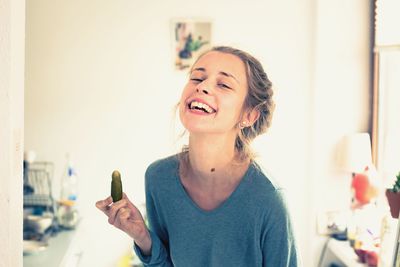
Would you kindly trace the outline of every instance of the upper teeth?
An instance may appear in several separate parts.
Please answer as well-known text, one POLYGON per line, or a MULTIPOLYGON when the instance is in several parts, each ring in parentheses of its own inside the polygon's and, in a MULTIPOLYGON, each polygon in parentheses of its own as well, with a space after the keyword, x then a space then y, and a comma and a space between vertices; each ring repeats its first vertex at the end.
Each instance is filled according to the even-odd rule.
POLYGON ((195 101, 194 101, 190 103, 190 107, 191 109, 195 108, 195 107, 204 109, 207 113, 209 113, 213 112, 213 109, 209 106, 206 104, 195 101))

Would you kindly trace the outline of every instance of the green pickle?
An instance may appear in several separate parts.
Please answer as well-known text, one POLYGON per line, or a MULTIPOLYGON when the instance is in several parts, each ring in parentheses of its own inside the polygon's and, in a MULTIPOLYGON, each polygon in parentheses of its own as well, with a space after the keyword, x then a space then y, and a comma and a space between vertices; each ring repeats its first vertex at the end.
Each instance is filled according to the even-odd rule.
POLYGON ((119 172, 120 171, 115 170, 112 174, 111 191, 111 195, 114 203, 122 199, 122 185, 121 176, 119 172))

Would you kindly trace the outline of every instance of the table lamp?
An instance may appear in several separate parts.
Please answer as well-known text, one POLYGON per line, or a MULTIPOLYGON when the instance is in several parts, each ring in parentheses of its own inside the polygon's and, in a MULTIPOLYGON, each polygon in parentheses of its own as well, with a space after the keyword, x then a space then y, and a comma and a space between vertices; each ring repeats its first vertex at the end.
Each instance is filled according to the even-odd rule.
POLYGON ((376 170, 372 163, 370 135, 367 133, 353 133, 355 134, 348 135, 344 137, 342 159, 342 169, 352 173, 351 187, 353 196, 352 203, 353 208, 359 207, 368 203, 378 195, 378 188, 375 181, 376 175, 376 170))
POLYGON ((348 135, 344 136, 343 141, 343 146, 340 163, 343 170, 351 173, 354 178, 354 174, 363 172, 366 167, 372 165, 371 146, 370 135, 367 133, 355 133, 348 135))
POLYGON ((364 229, 360 225, 360 214, 358 211, 372 200, 374 196, 374 186, 371 186, 371 182, 368 168, 373 168, 372 161, 370 137, 368 133, 355 133, 344 136, 342 140, 342 146, 340 147, 339 162, 341 169, 346 172, 351 173, 351 189, 352 193, 350 206, 352 211, 347 226, 347 238, 350 242, 351 246, 355 249, 360 229, 364 229))

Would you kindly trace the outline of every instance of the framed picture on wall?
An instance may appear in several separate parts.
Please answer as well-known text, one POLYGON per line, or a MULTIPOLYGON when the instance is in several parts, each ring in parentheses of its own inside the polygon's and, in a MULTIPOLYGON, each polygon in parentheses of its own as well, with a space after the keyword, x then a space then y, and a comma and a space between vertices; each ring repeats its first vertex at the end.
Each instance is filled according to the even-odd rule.
POLYGON ((195 19, 186 18, 182 19, 172 19, 172 41, 174 57, 174 65, 176 70, 187 70, 193 63, 199 54, 211 47, 212 37, 212 24, 211 20, 201 19, 195 19))

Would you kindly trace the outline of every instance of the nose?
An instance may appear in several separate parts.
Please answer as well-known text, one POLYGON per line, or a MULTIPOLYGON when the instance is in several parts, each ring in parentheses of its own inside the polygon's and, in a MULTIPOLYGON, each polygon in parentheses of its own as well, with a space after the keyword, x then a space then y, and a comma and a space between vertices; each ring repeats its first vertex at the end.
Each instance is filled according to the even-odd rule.
POLYGON ((206 78, 196 85, 196 92, 201 94, 212 95, 213 93, 214 84, 212 80, 206 78))
POLYGON ((210 89, 212 85, 209 81, 203 80, 205 81, 203 81, 197 85, 196 91, 199 93, 210 94, 210 89))
POLYGON ((201 92, 205 94, 209 94, 208 90, 206 89, 201 89, 197 88, 196 91, 198 92, 202 91, 201 92))

